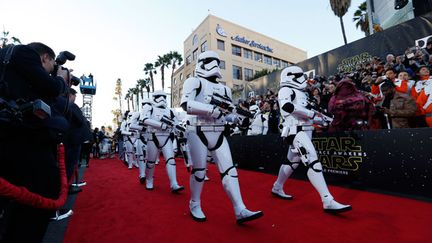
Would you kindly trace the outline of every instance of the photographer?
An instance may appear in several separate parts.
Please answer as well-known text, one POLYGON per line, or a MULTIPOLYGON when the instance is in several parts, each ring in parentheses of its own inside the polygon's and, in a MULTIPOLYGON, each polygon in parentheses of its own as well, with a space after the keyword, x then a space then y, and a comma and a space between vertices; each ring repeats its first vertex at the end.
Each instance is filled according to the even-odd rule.
MULTIPOLYGON (((60 67, 55 75, 49 75, 54 71, 55 59, 55 53, 51 48, 41 43, 31 43, 27 45, 20 45, 7 47, 0 50, 0 57, 2 65, 0 69, 0 97, 6 101, 2 103, 0 111, 0 177, 15 185, 24 187, 30 191, 45 197, 57 199, 60 187, 59 176, 59 170, 57 162, 57 152, 58 134, 63 132, 67 129, 68 123, 53 107, 59 94, 66 92, 68 87, 65 81, 69 82, 69 71, 60 67), (21 107, 28 106, 33 107, 29 111, 11 112, 11 107, 16 104, 21 107), (42 100, 45 104, 41 110, 37 110, 31 105, 38 99, 42 100), (49 111, 51 105, 51 116, 47 115, 43 118, 43 113, 49 111), (10 59, 9 63, 3 64, 6 59, 10 59), (33 111, 38 111, 35 115, 33 111)), ((0 195, 0 241, 11 242, 41 242, 45 232, 52 211, 48 210, 35 208, 12 201, 0 195)))

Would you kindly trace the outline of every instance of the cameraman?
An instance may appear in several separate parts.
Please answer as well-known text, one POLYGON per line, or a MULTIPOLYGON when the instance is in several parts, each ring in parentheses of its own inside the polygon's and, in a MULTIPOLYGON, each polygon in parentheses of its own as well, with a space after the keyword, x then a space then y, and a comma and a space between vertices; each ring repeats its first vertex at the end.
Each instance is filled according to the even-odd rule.
MULTIPOLYGON (((56 199, 60 190, 59 171, 57 160, 57 152, 58 134, 63 132, 67 129, 68 123, 52 106, 56 103, 58 95, 66 92, 68 87, 65 81, 69 82, 69 71, 60 67, 55 75, 49 75, 54 70, 55 60, 55 53, 51 48, 41 43, 29 43, 31 44, 7 47, 0 50, 1 65, 8 50, 13 49, 9 64, 0 66, 0 77, 3 77, 0 84, 0 97, 10 103, 16 102, 20 106, 39 99, 51 106, 51 116, 44 119, 39 118, 30 112, 23 112, 22 117, 18 119, 6 111, 3 106, 1 110, 0 131, 0 176, 15 185, 27 188, 31 192, 39 194, 45 197, 56 199)), ((6 199, 0 195, 0 241, 11 242, 41 242, 43 238, 52 211, 48 210, 35 208, 6 199)))

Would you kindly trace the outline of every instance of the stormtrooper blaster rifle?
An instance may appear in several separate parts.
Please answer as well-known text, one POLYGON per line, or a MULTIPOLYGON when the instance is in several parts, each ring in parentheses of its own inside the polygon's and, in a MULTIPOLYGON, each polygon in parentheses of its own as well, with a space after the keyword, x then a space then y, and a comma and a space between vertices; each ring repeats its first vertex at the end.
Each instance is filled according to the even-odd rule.
POLYGON ((228 114, 232 114, 247 118, 253 119, 255 115, 250 112, 239 107, 235 107, 231 102, 231 100, 227 97, 225 97, 217 93, 213 93, 212 97, 207 97, 206 100, 210 103, 208 104, 214 105, 220 109, 223 113, 228 114))
POLYGON ((192 165, 191 161, 191 157, 189 147, 187 143, 187 139, 185 135, 186 129, 185 127, 178 124, 175 124, 174 120, 173 120, 166 116, 161 117, 161 122, 165 124, 169 127, 173 127, 175 132, 177 136, 180 147, 181 152, 182 152, 187 171, 190 172, 190 169, 192 165))
POLYGON ((327 126, 332 123, 333 119, 333 115, 329 113, 324 109, 317 104, 314 98, 310 100, 308 100, 308 104, 306 107, 306 108, 311 110, 319 115, 319 119, 314 118, 314 122, 315 120, 322 123, 322 125, 327 126), (321 119, 322 121, 322 122, 318 120, 321 119))
POLYGON ((168 126, 168 127, 173 128, 174 128, 177 133, 180 132, 184 133, 186 131, 185 127, 182 126, 178 124, 175 124, 175 121, 164 115, 161 119, 160 121, 168 126))

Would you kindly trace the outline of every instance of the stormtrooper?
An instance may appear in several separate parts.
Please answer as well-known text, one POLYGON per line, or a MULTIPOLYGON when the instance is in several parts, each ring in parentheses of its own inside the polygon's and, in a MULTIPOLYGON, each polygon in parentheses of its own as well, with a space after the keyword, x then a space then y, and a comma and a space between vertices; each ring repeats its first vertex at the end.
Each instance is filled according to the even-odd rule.
POLYGON ((266 135, 268 131, 268 115, 262 113, 260 109, 257 105, 253 105, 248 109, 254 114, 254 118, 249 128, 247 134, 248 136, 255 135, 266 135))
POLYGON ((121 134, 122 134, 124 138, 125 156, 126 161, 129 169, 133 169, 133 165, 138 166, 135 160, 134 151, 134 144, 136 140, 136 136, 132 130, 130 129, 132 118, 134 115, 136 118, 137 114, 139 117, 139 114, 133 112, 129 112, 127 116, 127 118, 121 125, 121 134))
POLYGON ((141 112, 137 113, 137 115, 133 115, 131 121, 130 129, 136 132, 137 136, 134 144, 135 150, 135 154, 138 161, 139 173, 139 180, 141 184, 145 184, 145 172, 147 156, 146 149, 148 137, 147 127, 143 125, 140 121, 140 117, 152 108, 151 101, 150 99, 143 99, 141 103, 142 107, 141 112))
POLYGON ((322 166, 319 160, 315 149, 311 141, 314 124, 323 125, 327 125, 331 122, 331 118, 311 108, 308 99, 308 95, 305 89, 307 85, 306 78, 301 68, 296 66, 291 66, 284 69, 281 73, 280 88, 278 96, 282 116, 284 120, 283 125, 282 136, 289 145, 288 160, 281 165, 278 177, 272 188, 272 194, 282 199, 288 200, 294 198, 290 195, 286 195, 282 187, 294 170, 301 162, 308 168, 307 175, 311 183, 320 195, 323 203, 324 212, 335 213, 342 212, 351 210, 351 206, 341 204, 335 201, 328 189, 322 173, 322 166))
POLYGON ((223 186, 233 205, 237 223, 241 223, 259 218, 264 214, 260 211, 252 211, 248 210, 243 202, 240 191, 237 171, 233 164, 231 154, 227 140, 224 135, 226 119, 229 114, 221 108, 211 102, 216 97, 223 100, 226 104, 232 105, 231 90, 223 84, 219 83, 216 79, 221 77, 219 66, 220 60, 216 52, 211 51, 207 51, 200 54, 198 58, 195 71, 196 76, 186 80, 184 84, 181 105, 188 115, 187 127, 186 131, 190 149, 192 165, 192 171, 190 179, 191 197, 189 204, 190 209, 190 213, 193 219, 200 222, 205 221, 206 217, 202 210, 201 205, 200 198, 206 174, 206 165, 207 151, 210 151, 220 172, 223 186))
POLYGON ((146 190, 153 190, 153 178, 156 160, 161 150, 163 154, 166 162, 166 170, 169 178, 171 191, 174 193, 178 192, 184 189, 184 187, 178 184, 176 176, 176 165, 174 157, 173 146, 175 124, 179 123, 174 113, 171 109, 166 107, 166 93, 162 91, 155 91, 152 96, 152 107, 145 110, 140 117, 141 123, 147 127, 149 134, 147 145, 147 159, 145 175, 146 175, 146 190))

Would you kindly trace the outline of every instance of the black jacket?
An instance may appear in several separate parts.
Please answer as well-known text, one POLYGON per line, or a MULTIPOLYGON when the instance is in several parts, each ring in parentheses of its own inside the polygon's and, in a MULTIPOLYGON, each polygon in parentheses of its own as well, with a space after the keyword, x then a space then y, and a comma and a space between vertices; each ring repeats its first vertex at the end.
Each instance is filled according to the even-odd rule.
MULTIPOLYGON (((30 101, 40 98, 47 103, 53 102, 53 99, 66 91, 68 87, 62 77, 54 77, 48 74, 42 65, 40 56, 35 50, 25 45, 15 46, 10 62, 6 67, 6 70, 4 78, 8 86, 8 94, 0 93, 1 97, 15 100, 21 98, 30 101)), ((5 51, 5 48, 0 51, 1 52, 5 51)))
MULTIPOLYGON (((43 100, 51 109, 51 117, 44 120, 31 116, 27 119, 26 123, 31 125, 27 127, 40 127, 53 128, 60 131, 66 130, 68 124, 63 116, 64 108, 68 106, 66 102, 58 96, 62 93, 65 93, 68 87, 62 77, 54 77, 47 73, 43 67, 40 56, 35 50, 25 45, 16 45, 9 63, 5 69, 0 68, 0 76, 4 70, 4 79, 7 89, 4 88, 0 90, 0 97, 8 101, 15 100, 21 100, 23 103, 37 99, 43 100)), ((0 49, 0 56, 3 56, 7 48, 0 49)))

